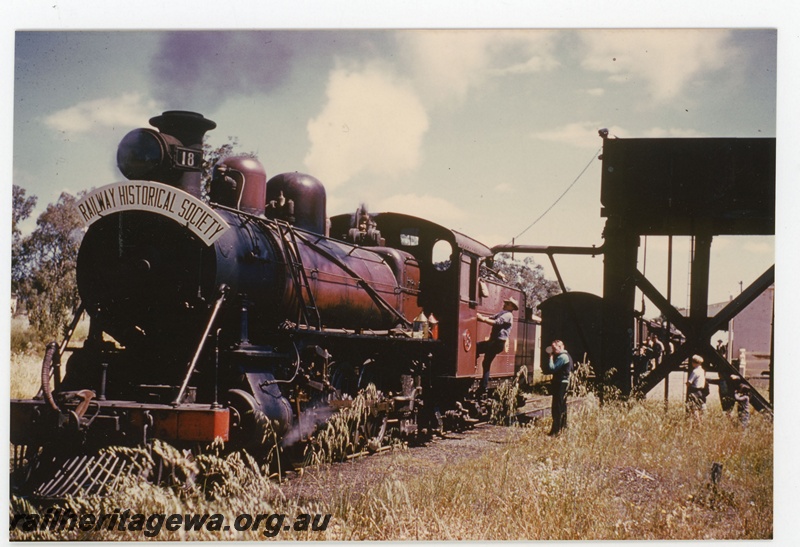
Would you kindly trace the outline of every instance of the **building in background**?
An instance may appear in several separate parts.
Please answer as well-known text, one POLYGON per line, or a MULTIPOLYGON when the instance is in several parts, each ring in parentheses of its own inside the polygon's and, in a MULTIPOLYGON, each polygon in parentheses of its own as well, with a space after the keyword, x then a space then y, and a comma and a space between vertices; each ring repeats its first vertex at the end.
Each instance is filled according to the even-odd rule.
POLYGON ((744 375, 751 377, 759 376, 768 371, 772 350, 772 335, 774 312, 774 285, 772 285, 736 316, 729 324, 728 349, 729 360, 735 365, 738 361, 744 375))

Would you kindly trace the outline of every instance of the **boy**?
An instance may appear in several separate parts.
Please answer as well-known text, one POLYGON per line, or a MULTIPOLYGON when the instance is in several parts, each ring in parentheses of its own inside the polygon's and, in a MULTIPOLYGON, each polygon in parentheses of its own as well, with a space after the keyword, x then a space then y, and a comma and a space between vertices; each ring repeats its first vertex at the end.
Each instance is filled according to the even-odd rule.
POLYGON ((705 407, 706 399, 706 383, 705 372, 702 366, 704 361, 702 357, 698 355, 693 355, 691 359, 691 370, 687 382, 687 407, 698 420, 705 407))
POLYGON ((742 382, 736 389, 734 393, 734 399, 736 400, 739 419, 743 427, 747 427, 750 415, 750 387, 742 382))

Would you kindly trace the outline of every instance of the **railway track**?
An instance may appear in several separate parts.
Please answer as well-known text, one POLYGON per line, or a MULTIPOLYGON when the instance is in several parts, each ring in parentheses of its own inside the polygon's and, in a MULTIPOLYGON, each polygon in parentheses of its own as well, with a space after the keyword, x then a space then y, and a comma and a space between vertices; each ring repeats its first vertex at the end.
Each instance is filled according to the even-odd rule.
MULTIPOLYGON (((442 437, 435 437, 425 444, 407 447, 400 450, 390 450, 368 457, 362 457, 336 463, 331 463, 299 469, 289 474, 279 487, 284 497, 310 502, 330 500, 333 495, 348 497, 354 504, 359 496, 368 496, 388 478, 399 481, 410 480, 423 473, 461 462, 482 457, 489 451, 496 450, 499 445, 510 445, 518 442, 531 431, 526 428, 502 426, 481 422, 471 428, 456 432, 448 432, 442 437)), ((527 399, 517 416, 524 417, 520 421, 540 419, 550 415, 550 396, 534 396, 527 399)))
MULTIPOLYGON (((117 482, 121 476, 132 474, 155 479, 152 463, 112 451, 97 454, 76 456, 63 461, 53 474, 42 480, 32 491, 34 498, 55 499, 78 495, 104 496, 107 489, 117 482)), ((488 437, 516 436, 519 431, 512 428, 491 425, 486 422, 481 422, 458 432, 447 431, 443 437, 437 437, 408 449, 423 454, 430 450, 433 454, 442 453, 441 458, 446 458, 447 447, 454 447, 457 452, 463 452, 461 445, 481 444, 488 437)), ((526 423, 548 417, 551 413, 551 396, 533 394, 527 396, 523 405, 516 410, 513 423, 526 423)), ((347 455, 342 463, 299 468, 290 473, 289 482, 307 473, 318 474, 318 468, 341 465, 354 461, 365 462, 375 459, 366 457, 396 450, 399 445, 385 445, 375 449, 363 450, 347 455)), ((568 403, 571 408, 581 404, 581 399, 572 398, 568 403)), ((367 463, 367 468, 375 464, 367 463)))
MULTIPOLYGON (((519 421, 533 420, 551 416, 551 403, 552 399, 550 395, 546 395, 532 394, 527 397, 524 405, 518 408, 515 417, 519 421)), ((581 405, 583 399, 577 398, 569 398, 567 404, 570 409, 575 408, 581 405)))

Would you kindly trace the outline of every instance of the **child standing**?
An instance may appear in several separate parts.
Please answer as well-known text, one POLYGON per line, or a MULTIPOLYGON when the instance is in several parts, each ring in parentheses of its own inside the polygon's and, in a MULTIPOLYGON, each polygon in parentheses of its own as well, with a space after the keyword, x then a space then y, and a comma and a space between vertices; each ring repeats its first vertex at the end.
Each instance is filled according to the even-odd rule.
POLYGON ((743 428, 748 426, 750 415, 750 389, 748 385, 742 383, 735 389, 734 396, 737 406, 738 415, 743 428))
POLYGON ((690 364, 691 368, 687 382, 687 407, 694 417, 699 420, 706 405, 706 390, 707 386, 705 372, 702 365, 704 361, 702 357, 698 355, 692 356, 690 364))

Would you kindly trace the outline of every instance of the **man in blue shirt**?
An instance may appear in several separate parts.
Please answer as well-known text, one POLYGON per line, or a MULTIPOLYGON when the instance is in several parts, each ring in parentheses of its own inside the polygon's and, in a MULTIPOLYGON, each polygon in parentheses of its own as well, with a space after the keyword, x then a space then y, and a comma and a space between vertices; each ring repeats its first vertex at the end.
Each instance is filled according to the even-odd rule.
POLYGON ((549 436, 557 436, 567 425, 567 392, 569 384, 570 374, 573 368, 573 361, 561 340, 554 340, 547 351, 550 355, 549 363, 542 365, 543 373, 553 375, 551 383, 552 401, 551 413, 553 421, 549 436))
POLYGON ((478 313, 477 318, 478 321, 492 325, 492 331, 489 339, 477 343, 476 348, 477 356, 484 354, 482 366, 483 370, 483 375, 480 387, 481 394, 487 389, 492 361, 500 353, 504 351, 506 342, 508 341, 513 323, 513 311, 520 309, 515 298, 511 297, 505 300, 501 311, 492 316, 488 316, 478 313))

